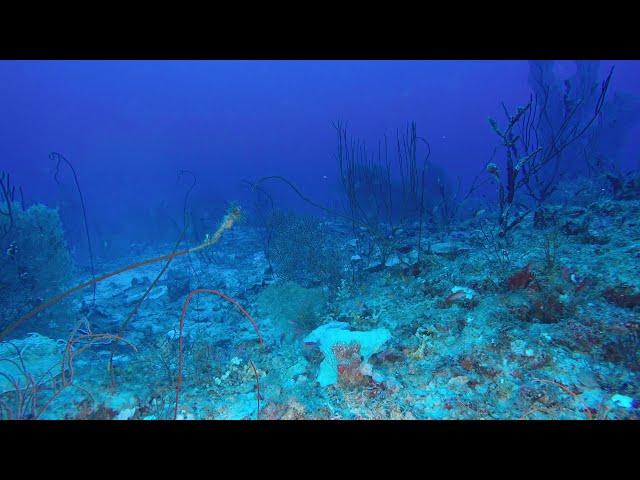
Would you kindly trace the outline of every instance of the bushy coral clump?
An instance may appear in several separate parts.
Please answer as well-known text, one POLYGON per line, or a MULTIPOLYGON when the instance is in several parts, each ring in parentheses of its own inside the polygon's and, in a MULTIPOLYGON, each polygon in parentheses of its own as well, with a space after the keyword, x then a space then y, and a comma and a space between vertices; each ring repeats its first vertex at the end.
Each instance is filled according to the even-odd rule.
MULTIPOLYGON (((60 218, 57 210, 39 204, 31 206, 24 211, 20 208, 13 208, 14 224, 2 241, 2 250, 0 276, 0 328, 4 328, 12 321, 35 307, 46 299, 62 291, 65 284, 70 278, 72 270, 72 262, 64 237, 60 218)), ((56 315, 63 306, 59 305, 47 310, 44 315, 56 315)))
POLYGON ((322 314, 326 307, 326 295, 321 287, 311 288, 304 288, 292 281, 270 285, 258 295, 256 302, 259 312, 263 315, 269 315, 278 325, 282 330, 286 338, 290 340, 294 338, 307 333, 319 325, 322 314))
POLYGON ((327 226, 314 217, 276 211, 269 219, 270 236, 268 253, 272 260, 275 272, 284 279, 294 281, 304 286, 312 286, 322 284, 334 285, 339 282, 344 261, 343 255, 334 240, 327 226))

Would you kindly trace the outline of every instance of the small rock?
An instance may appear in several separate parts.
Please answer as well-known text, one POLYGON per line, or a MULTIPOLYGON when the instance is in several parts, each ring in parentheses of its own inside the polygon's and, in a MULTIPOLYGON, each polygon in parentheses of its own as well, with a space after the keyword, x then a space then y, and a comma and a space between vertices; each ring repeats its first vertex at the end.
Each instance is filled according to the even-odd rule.
MULTIPOLYGON (((145 300, 156 300, 167 294, 168 289, 166 285, 161 285, 155 287, 149 294, 145 300)), ((127 295, 125 302, 128 305, 134 304, 140 300, 144 293, 145 292, 132 292, 127 295)))
POLYGON ((543 229, 548 227, 554 225, 557 220, 558 210, 548 207, 539 207, 534 213, 534 217, 533 222, 534 228, 539 229, 543 229))
POLYGON ((173 302, 187 295, 191 291, 190 284, 190 277, 187 275, 182 276, 178 274, 174 271, 170 271, 168 275, 167 287, 168 287, 167 293, 170 301, 173 302))
POLYGON ((392 254, 394 255, 389 256, 386 261, 385 264, 386 267, 391 267, 399 265, 401 263, 400 259, 398 255, 392 254))
POLYGON ((418 261, 419 257, 419 253, 417 249, 412 249, 405 255, 403 255, 402 260, 405 263, 409 265, 415 265, 418 261))
POLYGON ((404 245, 396 248, 396 251, 402 254, 406 254, 410 252, 413 248, 411 245, 404 245))
POLYGON ((581 239, 582 243, 588 244, 599 245, 604 245, 610 242, 610 237, 601 232, 597 230, 588 230, 581 239))
POLYGON ((561 229, 563 233, 569 236, 572 236, 587 233, 588 231, 589 224, 588 220, 585 218, 580 220, 569 219, 562 225, 561 229))
POLYGON ((586 213, 586 209, 582 207, 573 207, 569 209, 568 209, 565 215, 571 218, 576 218, 585 214, 586 213))
POLYGON ((632 308, 640 306, 640 292, 639 292, 629 285, 619 285, 607 289, 603 294, 606 301, 617 306, 625 308, 632 308))
POLYGON ((430 251, 435 254, 452 260, 456 258, 462 254, 467 252, 471 249, 463 244, 455 242, 442 242, 436 243, 430 245, 430 251))
POLYGON ((454 294, 459 292, 463 292, 464 294, 464 298, 468 300, 472 300, 476 294, 476 293, 473 289, 465 287, 459 286, 456 286, 452 287, 451 292, 454 294))
POLYGON ((465 375, 461 375, 452 378, 448 381, 448 385, 453 387, 458 386, 466 385, 469 381, 469 378, 465 375))
POLYGON ((384 265, 380 262, 372 262, 365 270, 372 273, 374 272, 378 272, 384 269, 384 265))
POLYGON ((521 339, 517 339, 512 341, 510 345, 512 353, 519 356, 525 356, 526 345, 526 341, 525 341, 521 339))
POLYGON ((183 410, 179 413, 178 414, 176 418, 178 420, 193 420, 195 419, 194 415, 183 410))
POLYGON ((128 420, 134 416, 136 410, 135 406, 131 408, 126 408, 120 411, 118 415, 113 419, 115 420, 128 420))
POLYGON ((613 403, 622 408, 628 408, 626 409, 632 408, 633 404, 633 398, 628 396, 619 394, 614 394, 611 399, 613 403))
POLYGON ((607 199, 608 200, 601 201, 594 203, 589 206, 589 210, 594 212, 611 216, 619 214, 623 212, 623 207, 617 202, 607 199))

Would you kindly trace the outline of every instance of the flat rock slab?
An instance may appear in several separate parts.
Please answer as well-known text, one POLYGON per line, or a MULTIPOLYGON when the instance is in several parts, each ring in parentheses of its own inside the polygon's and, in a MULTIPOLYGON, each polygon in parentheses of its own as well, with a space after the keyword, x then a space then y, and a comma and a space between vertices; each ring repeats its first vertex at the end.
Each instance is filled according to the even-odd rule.
MULTIPOLYGON (((0 366, 3 373, 13 379, 21 389, 30 385, 25 373, 31 374, 36 382, 42 381, 60 374, 62 355, 66 344, 32 332, 24 338, 0 343, 0 366), (18 352, 19 350, 26 372, 23 372, 18 352)), ((0 393, 16 390, 9 380, 3 374, 0 378, 0 393)))
POLYGON ((456 242, 440 242, 438 243, 431 244, 430 249, 431 252, 437 255, 443 256, 450 259, 454 259, 462 254, 470 251, 470 247, 464 244, 456 242))

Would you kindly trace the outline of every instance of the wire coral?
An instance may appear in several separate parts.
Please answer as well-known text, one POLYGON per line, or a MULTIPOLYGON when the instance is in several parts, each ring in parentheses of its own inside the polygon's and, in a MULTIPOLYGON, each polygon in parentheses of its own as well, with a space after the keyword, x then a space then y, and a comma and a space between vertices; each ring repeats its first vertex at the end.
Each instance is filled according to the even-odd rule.
POLYGON ((76 324, 66 344, 61 362, 61 370, 59 387, 56 387, 53 394, 35 417, 36 420, 46 411, 54 400, 59 397, 62 392, 69 387, 75 387, 85 392, 91 399, 91 395, 81 387, 72 383, 74 378, 75 372, 73 362, 75 357, 92 346, 113 342, 123 342, 137 352, 136 346, 121 337, 107 333, 92 333, 89 327, 86 332, 81 329, 82 321, 76 324), (75 344, 81 345, 74 350, 75 344))
MULTIPOLYGON (((231 228, 240 217, 240 209, 236 206, 232 206, 213 235, 207 234, 203 243, 192 248, 179 251, 175 249, 169 254, 128 265, 117 270, 92 279, 57 295, 21 317, 11 324, 0 333, 0 339, 5 337, 21 324, 51 306, 59 302, 70 295, 82 289, 119 274, 136 268, 165 260, 170 261, 174 258, 200 251, 218 242, 225 231, 231 228)), ((87 333, 75 336, 79 329, 77 325, 67 343, 62 359, 61 378, 61 388, 57 390, 42 409, 35 415, 36 419, 44 412, 55 398, 65 389, 70 386, 74 375, 73 362, 74 356, 85 350, 90 346, 98 342, 126 342, 121 335, 87 333), (86 343, 76 350, 72 347, 79 342, 86 343)), ((179 360, 178 375, 176 385, 176 402, 174 414, 174 418, 177 418, 180 389, 182 381, 183 347, 183 334, 184 320, 190 302, 194 295, 202 293, 214 294, 233 304, 251 323, 259 338, 260 344, 264 343, 256 322, 243 307, 230 297, 219 291, 207 289, 198 289, 189 293, 185 301, 180 319, 179 354, 179 360)), ((258 416, 260 399, 259 388, 259 379, 255 367, 253 367, 258 383, 258 416)))
POLYGON ((59 396, 71 386, 83 392, 88 397, 82 404, 93 403, 92 395, 81 386, 72 384, 75 375, 74 364, 75 357, 94 345, 102 345, 114 341, 123 342, 134 350, 135 346, 120 337, 106 333, 92 333, 86 320, 81 320, 74 327, 67 341, 57 341, 32 333, 25 340, 0 344, 3 351, 0 361, 9 367, 0 372, 0 378, 3 386, 0 390, 0 419, 39 419, 59 396), (50 357, 59 355, 58 348, 62 348, 61 360, 57 361, 50 357), (42 394, 48 390, 52 390, 46 401, 42 394), (13 397, 13 402, 6 401, 8 397, 13 397), (60 369, 56 374, 56 364, 60 369))
POLYGON ((73 294, 85 288, 122 273, 147 265, 198 252, 213 245, 219 241, 225 231, 231 228, 240 217, 241 212, 239 206, 232 206, 213 235, 207 234, 203 243, 192 248, 178 251, 174 251, 169 254, 134 263, 82 283, 57 295, 20 317, 0 332, 0 340, 2 340, 19 326, 39 313, 56 304, 73 294))
MULTIPOLYGON (((182 381, 183 357, 183 330, 185 317, 191 300, 196 294, 206 293, 216 295, 234 305, 240 312, 244 316, 249 320, 257 334, 261 345, 264 343, 256 322, 243 307, 232 298, 223 293, 216 290, 208 289, 196 289, 189 293, 185 300, 180 318, 179 333, 179 342, 178 371, 176 385, 176 398, 174 412, 174 420, 177 419, 179 404, 179 400, 182 381)), ((260 399, 258 374, 252 362, 251 364, 258 382, 258 391, 257 395, 258 401, 258 413, 259 411, 259 401, 260 399)))
MULTIPOLYGON (((93 251, 89 231, 86 210, 84 199, 77 176, 76 172, 72 164, 62 155, 56 152, 52 152, 48 155, 50 159, 56 161, 56 168, 54 177, 56 182, 59 183, 58 178, 60 166, 61 162, 65 162, 71 170, 73 175, 75 184, 79 195, 83 216, 85 232, 87 240, 92 278, 95 279, 95 272, 93 251)), ((96 282, 93 285, 93 304, 95 304, 96 288, 96 282)))
MULTIPOLYGON (((2 171, 0 173, 0 202, 5 203, 6 207, 4 211, 0 208, 0 215, 4 216, 7 220, 7 224, 0 225, 0 238, 7 236, 14 225, 14 219, 13 204, 15 200, 15 185, 11 184, 10 174, 2 171)), ((24 210, 24 202, 22 188, 20 186, 19 190, 21 201, 22 210, 24 210)))

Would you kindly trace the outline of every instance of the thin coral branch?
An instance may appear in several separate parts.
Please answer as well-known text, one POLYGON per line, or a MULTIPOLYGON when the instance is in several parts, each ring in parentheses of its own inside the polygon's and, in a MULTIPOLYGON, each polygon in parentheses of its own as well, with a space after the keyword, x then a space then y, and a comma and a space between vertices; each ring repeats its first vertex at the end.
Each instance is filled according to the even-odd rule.
MULTIPOLYGON (((59 183, 58 178, 59 170, 61 162, 65 162, 71 170, 73 175, 75 184, 79 195, 83 216, 86 237, 88 246, 92 278, 95 279, 95 272, 93 252, 89 231, 86 210, 84 199, 77 176, 76 172, 72 164, 62 155, 56 152, 52 152, 48 155, 50 159, 56 161, 56 168, 54 177, 56 182, 59 183)), ((92 303, 95 304, 96 290, 96 281, 93 284, 93 298, 92 303)))
POLYGON ((8 225, 2 225, 2 237, 6 236, 13 227, 14 223, 13 203, 15 195, 15 186, 11 186, 10 178, 10 174, 3 171, 0 174, 0 194, 1 192, 0 202, 4 202, 6 205, 6 211, 0 210, 0 214, 8 218, 8 225))
POLYGON ((174 412, 174 420, 177 419, 179 404, 179 400, 182 381, 183 355, 183 330, 185 317, 191 300, 196 294, 206 293, 215 295, 220 297, 234 305, 240 312, 244 316, 250 321, 259 339, 261 346, 264 342, 256 322, 243 307, 232 298, 223 293, 216 290, 208 289, 196 289, 189 293, 185 300, 180 318, 179 331, 179 346, 178 369, 176 384, 176 398, 174 412))
MULTIPOLYGON (((533 381, 544 383, 557 386, 559 388, 564 392, 570 396, 571 396, 574 401, 578 400, 578 395, 574 392, 570 390, 567 386, 557 381, 553 380, 544 379, 538 378, 533 378, 533 381)), ((592 418, 592 414, 590 409, 586 405, 582 399, 580 400, 583 405, 583 410, 586 414, 588 419, 591 420, 592 418)))
POLYGON ((260 402, 261 398, 260 393, 260 386, 259 375, 257 370, 254 364, 250 359, 249 363, 254 372, 256 379, 256 386, 257 394, 256 392, 257 404, 256 419, 259 420, 260 418, 260 402))
POLYGON ((66 344, 62 357, 60 367, 60 386, 54 389, 55 391, 42 408, 35 416, 36 419, 40 418, 44 412, 48 409, 55 399, 59 397, 67 388, 72 387, 79 389, 93 401, 92 395, 83 387, 73 384, 75 373, 74 365, 73 364, 75 357, 95 344, 104 344, 103 342, 123 342, 137 352, 135 345, 119 336, 107 333, 99 333, 95 334, 91 333, 82 334, 77 336, 81 322, 79 322, 74 328, 66 344), (78 343, 84 343, 81 347, 74 350, 74 346, 78 343))
MULTIPOLYGON (((141 305, 146 299, 162 277, 175 257, 170 257, 165 264, 154 280, 149 286, 145 292, 136 303, 125 320, 120 327, 118 335, 122 337, 128 325, 135 316, 141 305)), ((175 253, 184 237, 188 226, 186 214, 186 201, 187 197, 185 197, 185 204, 183 221, 184 223, 183 228, 170 255, 175 253)), ((113 359, 115 352, 115 345, 114 343, 110 354, 109 365, 109 371, 111 375, 112 386, 115 386, 115 371, 113 367, 113 359)), ((194 179, 194 183, 188 191, 187 196, 195 184, 195 177, 194 179)))
POLYGON ((169 254, 149 259, 125 266, 119 269, 82 283, 53 297, 22 316, 7 326, 4 330, 0 332, 0 341, 22 324, 39 313, 56 304, 74 293, 94 284, 115 276, 122 273, 155 263, 200 251, 217 243, 225 231, 231 228, 240 217, 240 207, 234 206, 229 211, 216 231, 213 235, 207 235, 203 243, 195 247, 188 249, 179 251, 175 251, 169 254))

